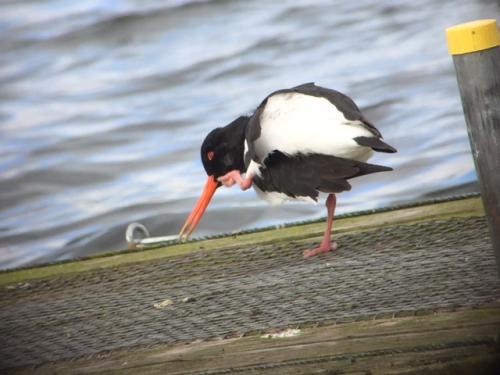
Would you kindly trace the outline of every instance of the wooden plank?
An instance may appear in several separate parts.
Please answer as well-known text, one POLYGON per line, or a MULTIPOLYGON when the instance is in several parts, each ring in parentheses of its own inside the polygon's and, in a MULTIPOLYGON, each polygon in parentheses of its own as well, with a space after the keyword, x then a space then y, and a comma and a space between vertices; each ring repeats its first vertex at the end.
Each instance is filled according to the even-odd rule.
POLYGON ((39 373, 77 372, 84 374, 101 373, 140 374, 182 374, 195 373, 218 374, 228 373, 303 374, 314 372, 323 373, 367 373, 374 374, 407 373, 416 374, 441 373, 494 373, 499 367, 500 306, 495 305, 485 308, 412 317, 367 321, 304 329, 297 336, 286 338, 264 338, 260 335, 207 342, 197 342, 186 345, 163 346, 150 350, 111 353, 106 358, 92 358, 63 363, 44 365, 37 369, 39 373))

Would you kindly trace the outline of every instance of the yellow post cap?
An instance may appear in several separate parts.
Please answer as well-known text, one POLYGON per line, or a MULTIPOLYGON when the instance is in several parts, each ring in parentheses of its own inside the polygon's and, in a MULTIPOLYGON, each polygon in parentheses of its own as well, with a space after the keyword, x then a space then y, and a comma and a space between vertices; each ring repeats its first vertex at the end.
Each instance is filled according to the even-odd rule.
POLYGON ((492 48, 500 45, 500 37, 497 25, 495 19, 484 19, 461 24, 446 29, 448 48, 450 55, 456 55, 470 53, 492 48))

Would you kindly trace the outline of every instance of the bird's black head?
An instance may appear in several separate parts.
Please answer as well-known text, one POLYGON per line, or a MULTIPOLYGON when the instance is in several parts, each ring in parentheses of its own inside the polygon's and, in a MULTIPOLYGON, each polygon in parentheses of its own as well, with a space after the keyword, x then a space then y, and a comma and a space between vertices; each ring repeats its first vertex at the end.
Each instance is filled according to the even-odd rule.
POLYGON ((217 128, 213 130, 208 134, 203 143, 201 149, 201 157, 203 165, 207 175, 216 177, 215 179, 224 175, 228 172, 234 170, 238 170, 244 173, 244 150, 245 130, 249 120, 248 116, 241 116, 226 126, 221 128, 217 128))
POLYGON ((202 162, 208 176, 207 181, 200 198, 185 223, 179 234, 179 239, 187 239, 196 228, 209 204, 215 192, 222 185, 217 179, 229 172, 235 170, 244 171, 244 151, 245 131, 250 117, 242 116, 224 127, 215 129, 208 134, 203 143, 201 149, 201 154, 202 162))

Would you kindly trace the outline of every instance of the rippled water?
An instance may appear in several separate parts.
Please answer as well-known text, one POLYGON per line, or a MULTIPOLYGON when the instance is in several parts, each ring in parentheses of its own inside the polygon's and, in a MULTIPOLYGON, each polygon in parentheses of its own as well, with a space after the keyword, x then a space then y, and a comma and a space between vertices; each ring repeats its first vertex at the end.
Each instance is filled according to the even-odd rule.
MULTIPOLYGON (((299 1, 80 1, 44 0, 20 2, 0 1, 0 269, 88 255, 99 252, 125 248, 124 233, 128 222, 142 221, 154 235, 175 234, 195 202, 205 180, 197 149, 208 131, 252 110, 270 91, 310 81, 350 94, 399 153, 374 157, 373 162, 393 166, 396 171, 354 179, 354 190, 339 197, 339 213, 415 200, 430 194, 454 193, 476 181, 451 60, 446 51, 444 28, 457 23, 480 18, 499 18, 500 9, 496 1, 299 1)), ((233 190, 219 191, 197 233, 201 235, 324 216, 323 205, 290 204, 276 208, 259 201, 253 192, 233 190)))

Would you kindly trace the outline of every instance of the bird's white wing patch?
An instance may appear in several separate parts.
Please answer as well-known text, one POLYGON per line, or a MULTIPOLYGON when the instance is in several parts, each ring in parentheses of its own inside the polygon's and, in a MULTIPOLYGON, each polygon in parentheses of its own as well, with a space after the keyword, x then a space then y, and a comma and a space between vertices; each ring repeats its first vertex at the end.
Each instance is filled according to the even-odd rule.
POLYGON ((247 140, 245 138, 244 145, 244 157, 246 157, 247 152, 248 154, 249 149, 247 140))
POLYGON ((297 93, 281 93, 269 97, 260 117, 261 135, 254 141, 254 150, 262 161, 271 151, 278 150, 287 154, 306 153, 321 153, 365 162, 373 154, 372 149, 358 145, 353 139, 360 136, 373 137, 372 133, 363 127, 359 121, 349 121, 328 99, 297 93))
POLYGON ((248 177, 261 176, 261 172, 260 170, 261 164, 258 163, 253 160, 251 160, 248 167, 247 166, 246 175, 247 179, 248 177))

